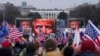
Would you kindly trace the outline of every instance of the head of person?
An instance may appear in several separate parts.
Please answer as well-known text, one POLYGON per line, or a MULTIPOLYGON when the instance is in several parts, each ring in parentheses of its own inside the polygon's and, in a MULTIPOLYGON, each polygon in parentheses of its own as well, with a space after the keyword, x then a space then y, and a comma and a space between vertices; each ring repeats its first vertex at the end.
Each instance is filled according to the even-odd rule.
POLYGON ((48 39, 45 41, 45 45, 44 46, 47 52, 56 50, 57 47, 56 42, 56 41, 52 39, 48 39))
POLYGON ((0 56, 12 56, 12 52, 10 48, 9 48, 4 47, 0 48, 0 56))
POLYGON ((74 53, 74 48, 71 46, 67 46, 64 50, 64 54, 63 52, 64 56, 72 56, 74 53))
POLYGON ((81 52, 86 52, 87 51, 91 52, 95 52, 96 48, 95 44, 90 40, 84 40, 81 45, 81 52))
POLYGON ((9 41, 5 41, 3 42, 2 43, 2 47, 10 48, 11 46, 10 42, 9 41))
POLYGON ((39 34, 39 32, 42 32, 46 34, 49 34, 54 32, 54 29, 55 21, 51 19, 36 19, 32 21, 33 28, 33 32, 36 34, 39 34))
POLYGON ((22 21, 21 22, 21 27, 24 28, 30 28, 30 21, 24 20, 22 21))
POLYGON ((75 29, 79 28, 79 21, 77 21, 73 20, 75 21, 70 21, 70 25, 69 25, 71 29, 75 30, 75 29))
POLYGON ((27 43, 26 48, 26 53, 35 53, 36 49, 36 48, 35 44, 31 43, 27 43))

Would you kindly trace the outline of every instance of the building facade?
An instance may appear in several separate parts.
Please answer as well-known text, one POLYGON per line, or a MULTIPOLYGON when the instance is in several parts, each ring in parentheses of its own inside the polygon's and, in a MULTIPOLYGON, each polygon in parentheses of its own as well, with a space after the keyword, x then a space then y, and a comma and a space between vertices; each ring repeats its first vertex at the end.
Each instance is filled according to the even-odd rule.
POLYGON ((43 19, 57 19, 57 15, 58 16, 60 12, 64 11, 65 13, 69 14, 69 10, 62 10, 58 9, 60 10, 50 9, 38 9, 36 10, 32 10, 30 11, 31 13, 38 12, 41 16, 43 19))

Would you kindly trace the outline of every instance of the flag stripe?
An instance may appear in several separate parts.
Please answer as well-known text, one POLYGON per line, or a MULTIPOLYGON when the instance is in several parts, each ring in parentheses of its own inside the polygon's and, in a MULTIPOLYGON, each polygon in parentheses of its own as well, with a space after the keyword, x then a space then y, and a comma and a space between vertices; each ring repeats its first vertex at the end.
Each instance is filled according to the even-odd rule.
POLYGON ((99 38, 100 34, 100 30, 90 21, 88 21, 88 23, 86 27, 85 36, 87 38, 93 41, 96 45, 100 46, 100 39, 99 38))
POLYGON ((10 32, 9 35, 9 36, 11 39, 15 39, 22 36, 23 34, 21 31, 20 33, 17 27, 13 27, 10 32))
POLYGON ((98 36, 95 40, 95 43, 99 46, 100 46, 100 42, 98 38, 98 36))

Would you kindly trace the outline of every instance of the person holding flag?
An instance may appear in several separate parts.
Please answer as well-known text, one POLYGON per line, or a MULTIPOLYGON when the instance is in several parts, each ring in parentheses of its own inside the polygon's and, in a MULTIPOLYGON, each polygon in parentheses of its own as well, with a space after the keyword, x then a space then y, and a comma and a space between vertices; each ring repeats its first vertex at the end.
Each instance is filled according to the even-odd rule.
MULTIPOLYGON (((99 53, 95 54, 95 52, 99 52, 100 54, 100 30, 89 20, 87 25, 86 28, 83 39, 81 44, 80 46, 78 40, 76 40, 77 46, 78 47, 74 47, 75 51, 80 52, 81 50, 81 55, 85 55, 89 56, 90 54, 90 56, 94 55, 97 56, 98 54, 99 53), (88 52, 87 53, 87 51, 88 51, 88 52)), ((77 33, 76 32, 76 34, 77 34, 77 33)), ((78 36, 77 35, 77 37, 78 37, 78 36)), ((100 55, 99 54, 99 56, 100 56, 100 55)))

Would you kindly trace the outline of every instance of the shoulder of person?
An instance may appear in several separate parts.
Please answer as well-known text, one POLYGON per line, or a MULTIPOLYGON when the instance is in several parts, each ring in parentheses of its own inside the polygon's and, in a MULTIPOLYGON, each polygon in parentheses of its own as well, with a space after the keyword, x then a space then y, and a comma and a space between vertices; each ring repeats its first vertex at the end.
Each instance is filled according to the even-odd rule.
POLYGON ((26 48, 24 48, 19 55, 20 56, 24 56, 26 52, 26 48))

